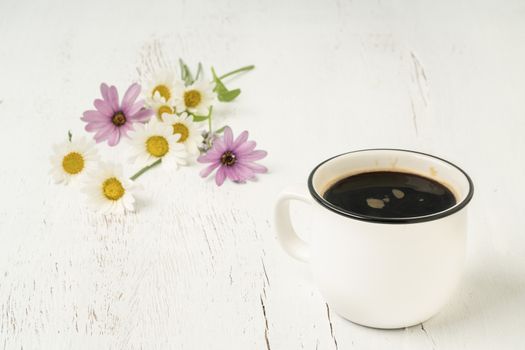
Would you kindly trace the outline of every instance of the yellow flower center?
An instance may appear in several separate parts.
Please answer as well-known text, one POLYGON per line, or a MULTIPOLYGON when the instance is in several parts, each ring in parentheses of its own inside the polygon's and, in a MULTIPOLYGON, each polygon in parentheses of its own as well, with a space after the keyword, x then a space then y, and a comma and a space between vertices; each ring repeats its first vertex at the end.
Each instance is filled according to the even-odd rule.
POLYGON ((103 194, 107 199, 115 201, 119 199, 125 194, 125 190, 121 183, 117 178, 113 177, 105 180, 102 185, 103 194))
POLYGON ((160 120, 162 120, 162 116, 164 113, 173 114, 174 112, 174 111, 171 106, 165 105, 163 105, 159 107, 157 111, 157 116, 158 116, 160 120))
POLYGON ((84 160, 83 156, 79 153, 75 152, 72 152, 63 157, 62 166, 65 172, 72 175, 80 173, 84 168, 84 160))
POLYGON ((152 97, 158 92, 162 98, 163 97, 167 102, 169 100, 171 96, 171 92, 169 88, 165 85, 158 85, 153 89, 152 93, 152 97))
POLYGON ((177 123, 173 124, 173 134, 180 134, 180 137, 178 141, 176 142, 181 143, 182 143, 186 141, 189 135, 189 130, 187 126, 182 123, 177 123))
POLYGON ((193 108, 197 106, 198 106, 201 101, 202 97, 200 92, 197 90, 189 90, 184 93, 184 100, 186 107, 193 108))
POLYGON ((161 136, 152 136, 147 139, 146 144, 146 146, 147 152, 156 157, 161 157, 168 153, 169 149, 169 145, 165 137, 161 136))

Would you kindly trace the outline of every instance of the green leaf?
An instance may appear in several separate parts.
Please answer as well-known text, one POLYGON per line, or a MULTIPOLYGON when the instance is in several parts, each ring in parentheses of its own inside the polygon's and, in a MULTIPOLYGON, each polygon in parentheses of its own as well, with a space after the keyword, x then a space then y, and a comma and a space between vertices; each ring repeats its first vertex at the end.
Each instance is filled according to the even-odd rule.
POLYGON ((226 87, 219 78, 216 73, 213 67, 211 68, 213 79, 216 85, 214 89, 214 91, 218 93, 219 95, 222 93, 228 92, 228 90, 226 87))
POLYGON ((186 65, 182 59, 179 59, 179 62, 181 70, 181 78, 185 83, 186 86, 191 85, 194 81, 191 71, 187 65, 186 65))
POLYGON ((195 77, 195 81, 199 79, 199 78, 202 73, 203 68, 201 62, 200 63, 199 61, 198 66, 197 72, 195 77))
POLYGON ((188 67, 189 66, 184 65, 184 68, 186 73, 184 81, 185 81, 186 86, 187 86, 191 85, 194 81, 192 74, 188 67))
POLYGON ((179 64, 181 72, 181 79, 184 80, 185 78, 185 72, 184 65, 185 65, 182 59, 180 57, 179 60, 179 64))
POLYGON ((240 89, 234 89, 236 90, 227 91, 221 94, 218 94, 218 97, 219 101, 224 102, 229 102, 233 101, 236 97, 240 95, 241 91, 240 89))
POLYGON ((72 140, 72 134, 70 130, 68 130, 68 139, 70 143, 72 140))
POLYGON ((216 85, 214 89, 218 96, 219 101, 224 102, 230 102, 234 100, 241 93, 240 89, 231 90, 231 91, 227 89, 223 82, 221 80, 217 75, 213 67, 211 68, 214 81, 216 85))
POLYGON ((208 116, 201 116, 193 115, 193 121, 197 122, 201 122, 206 120, 210 117, 208 116))

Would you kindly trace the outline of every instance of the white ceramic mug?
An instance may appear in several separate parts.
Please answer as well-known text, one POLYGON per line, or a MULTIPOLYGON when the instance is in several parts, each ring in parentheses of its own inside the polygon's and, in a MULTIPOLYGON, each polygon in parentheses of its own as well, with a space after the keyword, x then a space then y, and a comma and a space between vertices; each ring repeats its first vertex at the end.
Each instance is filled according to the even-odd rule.
POLYGON ((466 207, 473 195, 473 183, 467 174, 456 166, 442 159, 429 155, 412 151, 388 149, 372 149, 347 153, 333 157, 321 163, 312 170, 308 179, 308 188, 295 187, 284 190, 278 198, 275 209, 275 225, 281 245, 291 256, 310 263, 315 281, 322 295, 333 310, 345 318, 359 324, 377 328, 403 328, 424 322, 440 310, 448 300, 458 283, 462 272, 466 247, 466 207), (407 218, 391 218, 371 217, 345 211, 326 201, 322 196, 328 187, 337 181, 350 175, 371 171, 399 171, 417 174, 436 180, 450 188, 456 197, 457 204, 441 212, 419 217, 407 218), (309 242, 305 243, 295 232, 290 221, 289 204, 294 199, 314 206, 312 234, 309 242))

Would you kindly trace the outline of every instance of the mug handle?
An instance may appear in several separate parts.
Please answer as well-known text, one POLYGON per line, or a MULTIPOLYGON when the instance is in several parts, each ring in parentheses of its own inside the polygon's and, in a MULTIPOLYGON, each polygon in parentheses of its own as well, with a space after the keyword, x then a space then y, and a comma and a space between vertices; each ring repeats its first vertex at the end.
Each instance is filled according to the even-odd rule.
POLYGON ((281 192, 275 205, 274 216, 274 223, 279 241, 284 250, 291 256, 301 261, 308 262, 310 257, 310 250, 308 244, 299 237, 294 230, 291 222, 289 206, 290 201, 295 200, 309 204, 313 204, 312 198, 304 186, 299 186, 298 185, 288 187, 281 192))

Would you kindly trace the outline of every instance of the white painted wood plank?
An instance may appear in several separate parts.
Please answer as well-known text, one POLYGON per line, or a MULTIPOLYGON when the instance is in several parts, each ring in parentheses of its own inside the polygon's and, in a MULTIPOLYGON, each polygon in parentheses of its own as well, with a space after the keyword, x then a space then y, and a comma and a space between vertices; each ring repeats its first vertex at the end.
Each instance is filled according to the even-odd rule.
MULTIPOLYGON (((348 2, 336 0, 277 3, 249 1, 185 2, 42 2, 28 3, 5 1, 0 4, 0 117, 0 158, 6 160, 0 174, 0 346, 6 349, 95 349, 190 349, 213 348, 256 349, 461 349, 524 348, 522 333, 525 322, 525 233, 520 221, 523 173, 525 66, 525 8, 519 1, 469 3, 453 2, 348 2), (290 260, 278 247, 270 222, 273 200, 284 185, 305 181, 307 172, 321 159, 349 150, 382 146, 410 148, 437 154, 458 163, 471 173, 476 183, 475 201, 471 204, 469 254, 464 282, 453 300, 440 314, 421 326, 399 331, 372 330, 345 321, 329 310, 311 282, 307 266, 290 260), (187 168, 175 173, 153 172, 140 179, 146 190, 139 213, 119 217, 101 217, 87 210, 75 188, 53 186, 47 175, 50 145, 63 137, 68 128, 78 135, 84 127, 78 118, 96 96, 102 79, 124 88, 150 62, 182 56, 189 62, 203 61, 223 71, 253 62, 258 69, 232 82, 244 90, 238 103, 220 108, 218 114, 238 131, 246 128, 270 155, 265 163, 272 171, 247 187, 228 184, 219 189, 197 177, 198 167, 187 168)), ((298 229, 308 234, 308 207, 295 207, 298 229)), ((107 159, 121 159, 120 149, 102 149, 107 159)))

